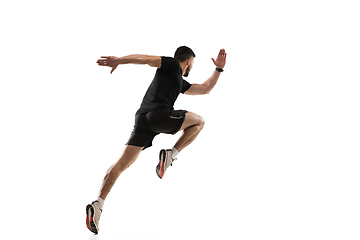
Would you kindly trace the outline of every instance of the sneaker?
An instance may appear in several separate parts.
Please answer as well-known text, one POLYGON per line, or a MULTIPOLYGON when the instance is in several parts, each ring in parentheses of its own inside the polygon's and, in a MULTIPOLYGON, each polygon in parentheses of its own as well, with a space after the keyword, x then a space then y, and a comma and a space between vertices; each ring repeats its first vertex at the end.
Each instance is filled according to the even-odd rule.
POLYGON ((86 215, 87 213, 86 220, 86 224, 88 229, 92 232, 96 234, 98 234, 99 230, 99 222, 102 211, 99 207, 99 205, 98 201, 95 201, 90 204, 87 205, 86 210, 86 215))
POLYGON ((156 172, 158 177, 161 179, 162 179, 165 173, 165 172, 169 166, 172 166, 172 162, 176 159, 172 159, 172 151, 171 149, 165 150, 164 149, 160 151, 159 162, 159 163, 156 168, 156 172))

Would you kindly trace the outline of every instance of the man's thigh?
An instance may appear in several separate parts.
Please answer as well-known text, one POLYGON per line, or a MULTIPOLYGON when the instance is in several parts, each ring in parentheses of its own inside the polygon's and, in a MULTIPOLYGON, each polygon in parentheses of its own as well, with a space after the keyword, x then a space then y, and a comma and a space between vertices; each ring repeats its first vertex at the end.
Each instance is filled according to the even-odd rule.
POLYGON ((200 116, 192 112, 187 112, 185 116, 185 119, 179 131, 183 130, 189 127, 196 125, 204 125, 205 122, 203 118, 200 116))

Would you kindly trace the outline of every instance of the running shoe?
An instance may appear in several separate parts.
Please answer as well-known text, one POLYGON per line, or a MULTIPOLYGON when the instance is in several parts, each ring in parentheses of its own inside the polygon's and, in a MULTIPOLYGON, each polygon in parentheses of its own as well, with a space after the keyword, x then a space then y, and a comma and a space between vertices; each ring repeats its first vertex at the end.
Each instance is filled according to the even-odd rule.
POLYGON ((102 211, 99 207, 99 205, 98 201, 95 201, 90 204, 87 205, 86 210, 86 215, 87 213, 86 220, 86 224, 88 229, 92 232, 96 234, 98 234, 99 230, 99 222, 102 211))
POLYGON ((176 159, 172 159, 172 151, 171 149, 165 150, 164 149, 160 151, 159 162, 159 163, 156 168, 156 172, 158 177, 161 179, 162 179, 165 173, 165 172, 169 166, 172 166, 172 162, 176 159))

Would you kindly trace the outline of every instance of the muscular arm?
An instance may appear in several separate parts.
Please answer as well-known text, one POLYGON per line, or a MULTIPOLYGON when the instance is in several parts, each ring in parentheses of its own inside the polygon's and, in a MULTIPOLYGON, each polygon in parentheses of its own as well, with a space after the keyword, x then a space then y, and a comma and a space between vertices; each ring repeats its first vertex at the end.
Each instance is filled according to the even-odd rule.
POLYGON ((155 67, 160 68, 161 66, 161 57, 157 56, 144 55, 136 54, 132 54, 134 55, 123 56, 125 57, 118 58, 118 63, 121 64, 146 64, 152 67, 155 67))
POLYGON ((130 55, 118 58, 119 57, 109 56, 103 56, 97 61, 98 65, 103 66, 107 66, 112 68, 111 73, 116 69, 119 64, 146 64, 152 67, 155 67, 160 68, 161 66, 161 57, 157 56, 144 55, 136 54, 132 54, 134 55, 130 55))
POLYGON ((185 94, 192 95, 198 95, 209 94, 216 84, 219 78, 221 73, 215 70, 210 78, 207 80, 202 84, 192 84, 190 88, 185 92, 185 94))
MULTIPOLYGON (((209 94, 216 84, 219 78, 221 73, 216 70, 215 70, 210 78, 207 80, 202 84, 192 84, 190 88, 185 92, 185 94, 192 95, 198 95, 209 94)), ((215 66, 222 69, 224 68, 226 61, 226 55, 227 55, 224 49, 220 49, 216 62, 212 57, 212 60, 215 66)))

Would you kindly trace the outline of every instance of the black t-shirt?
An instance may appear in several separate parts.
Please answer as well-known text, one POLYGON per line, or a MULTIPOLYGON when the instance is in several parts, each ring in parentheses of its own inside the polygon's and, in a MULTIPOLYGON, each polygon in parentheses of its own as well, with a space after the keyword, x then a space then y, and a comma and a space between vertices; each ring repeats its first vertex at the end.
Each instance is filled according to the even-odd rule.
POLYGON ((179 94, 187 91, 192 85, 186 81, 182 77, 182 70, 179 63, 176 59, 169 57, 162 57, 161 67, 157 69, 155 76, 146 93, 141 104, 140 108, 136 114, 142 113, 146 113, 154 110, 163 109, 173 109, 173 106, 179 94))

